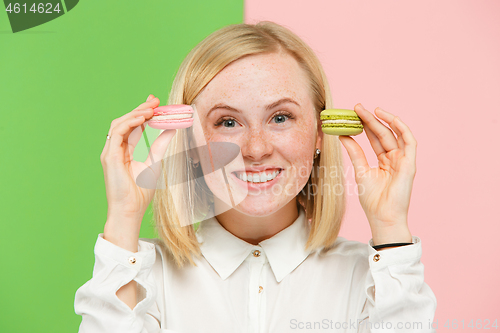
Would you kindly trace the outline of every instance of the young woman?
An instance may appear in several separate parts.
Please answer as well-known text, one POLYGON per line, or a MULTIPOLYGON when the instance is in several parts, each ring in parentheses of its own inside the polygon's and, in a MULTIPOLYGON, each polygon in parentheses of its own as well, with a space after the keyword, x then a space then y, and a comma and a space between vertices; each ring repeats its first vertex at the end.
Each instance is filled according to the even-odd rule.
POLYGON ((195 125, 187 129, 166 130, 154 141, 146 163, 134 162, 132 155, 141 133, 141 128, 161 102, 153 96, 134 110, 113 121, 101 156, 107 192, 108 214, 103 234, 99 234, 95 248, 96 261, 92 278, 76 292, 75 311, 83 317, 79 332, 293 332, 304 329, 309 331, 392 332, 430 331, 436 305, 435 295, 424 281, 420 239, 409 232, 407 220, 412 185, 416 169, 416 141, 407 125, 393 115, 377 107, 374 115, 357 103, 355 110, 363 122, 366 134, 379 161, 379 167, 370 168, 361 147, 350 137, 325 135, 321 132, 320 111, 333 107, 327 79, 319 62, 311 49, 288 29, 270 22, 262 22, 256 25, 239 24, 226 27, 208 36, 185 59, 174 81, 168 104, 196 105, 195 125), (345 193, 340 142, 346 149, 354 166, 360 201, 373 235, 368 245, 338 237, 345 206, 345 193), (202 148, 215 143, 239 146, 240 166, 230 161, 217 171, 202 148), (144 214, 152 199, 159 239, 139 239, 140 225, 144 214), (165 185, 163 189, 147 189, 136 184, 137 175, 148 170, 165 185))

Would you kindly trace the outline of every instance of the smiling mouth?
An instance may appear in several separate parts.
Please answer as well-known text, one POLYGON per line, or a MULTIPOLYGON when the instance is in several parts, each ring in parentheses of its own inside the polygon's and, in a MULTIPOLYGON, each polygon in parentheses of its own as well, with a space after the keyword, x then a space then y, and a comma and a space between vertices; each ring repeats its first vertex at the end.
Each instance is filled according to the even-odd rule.
POLYGON ((257 173, 253 172, 232 172, 236 177, 245 182, 250 183, 264 183, 269 182, 276 178, 283 170, 284 169, 280 169, 276 170, 272 171, 274 172, 269 172, 269 171, 257 173))

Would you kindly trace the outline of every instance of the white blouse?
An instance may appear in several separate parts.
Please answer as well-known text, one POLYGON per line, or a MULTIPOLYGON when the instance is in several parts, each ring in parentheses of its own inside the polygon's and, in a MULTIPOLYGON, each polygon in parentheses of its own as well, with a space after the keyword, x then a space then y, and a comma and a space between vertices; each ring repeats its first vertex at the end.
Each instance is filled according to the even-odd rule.
POLYGON ((197 265, 178 269, 170 256, 162 251, 156 239, 140 239, 138 252, 134 253, 119 247, 106 240, 99 234, 95 248, 95 264, 92 279, 77 290, 75 300, 75 312, 82 317, 79 333, 117 332, 122 333, 150 333, 157 332, 186 333, 343 332, 435 332, 431 327, 436 307, 436 299, 432 291, 424 281, 424 266, 420 261, 422 249, 420 238, 413 236, 413 244, 380 251, 373 250, 371 239, 369 245, 339 237, 330 250, 304 251, 309 229, 303 209, 294 223, 274 236, 254 246, 235 236, 222 227, 215 217, 201 223, 196 235, 201 244, 202 259, 194 259, 197 265), (116 296, 116 290, 134 279, 142 287, 137 306, 132 310, 116 296))

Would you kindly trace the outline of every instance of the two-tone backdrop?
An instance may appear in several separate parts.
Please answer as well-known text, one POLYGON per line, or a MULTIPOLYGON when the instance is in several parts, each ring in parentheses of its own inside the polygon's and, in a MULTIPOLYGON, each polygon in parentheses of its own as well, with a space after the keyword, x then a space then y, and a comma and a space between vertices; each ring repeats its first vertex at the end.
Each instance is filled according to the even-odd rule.
MULTIPOLYGON (((102 170, 99 158, 111 120, 131 110, 153 93, 165 104, 176 70, 191 48, 213 31, 228 24, 269 20, 285 25, 302 37, 316 51, 327 73, 336 108, 353 108, 358 101, 371 111, 378 106, 401 117, 411 128, 418 141, 417 170, 409 218, 410 231, 422 239, 426 277, 438 300, 437 317, 440 332, 478 330, 478 324, 500 320, 499 261, 500 217, 498 213, 500 177, 499 139, 500 111, 498 99, 500 92, 500 2, 492 0, 462 1, 331 0, 290 1, 282 0, 155 1, 114 3, 82 1, 64 15, 36 27, 13 33, 7 12, 0 13, 0 185, 0 247, 2 256, 0 266, 0 332, 77 332, 81 318, 73 312, 75 290, 92 276, 93 248, 98 233, 103 231, 107 208, 102 170)), ((355 194, 352 166, 345 152, 349 195, 348 210, 340 236, 366 243, 371 237, 368 224, 355 194)), ((378 162, 363 133, 355 138, 363 147, 372 166, 378 162)), ((141 237, 154 237, 150 210, 143 221, 141 237)))

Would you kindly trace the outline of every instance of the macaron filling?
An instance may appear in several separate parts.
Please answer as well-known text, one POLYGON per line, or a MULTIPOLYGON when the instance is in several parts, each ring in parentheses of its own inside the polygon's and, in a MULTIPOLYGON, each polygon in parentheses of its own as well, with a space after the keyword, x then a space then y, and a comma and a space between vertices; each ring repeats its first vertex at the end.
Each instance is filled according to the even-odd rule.
POLYGON ((361 124, 361 121, 357 120, 348 120, 336 119, 334 120, 324 120, 323 119, 322 124, 336 124, 340 123, 353 124, 361 124))
POLYGON ((337 123, 335 124, 322 124, 322 128, 352 128, 352 129, 356 128, 363 129, 363 128, 362 124, 351 124, 341 123, 337 123))
POLYGON ((162 114, 156 115, 151 118, 152 121, 160 121, 177 119, 181 119, 192 118, 193 116, 193 114, 187 113, 185 114, 171 114, 165 115, 167 114, 162 114))
POLYGON ((327 134, 332 135, 355 135, 359 134, 363 132, 363 125, 361 120, 357 114, 353 110, 341 109, 326 109, 321 112, 320 115, 322 131, 327 134))

